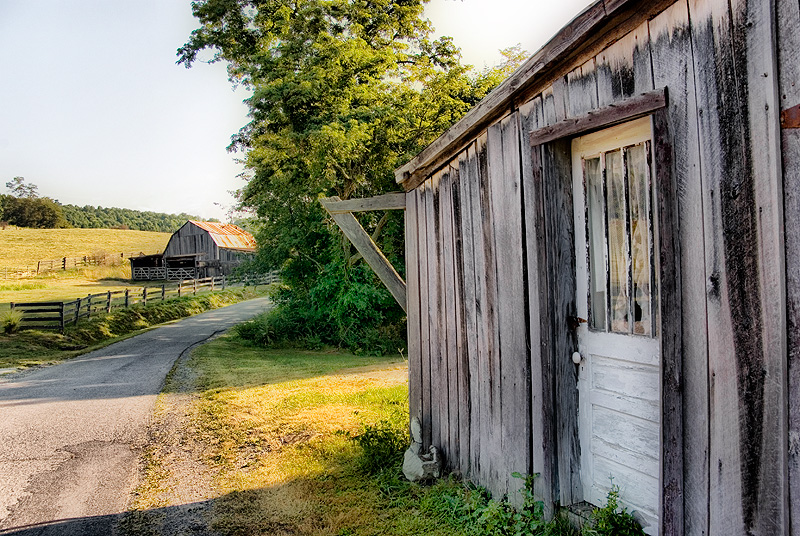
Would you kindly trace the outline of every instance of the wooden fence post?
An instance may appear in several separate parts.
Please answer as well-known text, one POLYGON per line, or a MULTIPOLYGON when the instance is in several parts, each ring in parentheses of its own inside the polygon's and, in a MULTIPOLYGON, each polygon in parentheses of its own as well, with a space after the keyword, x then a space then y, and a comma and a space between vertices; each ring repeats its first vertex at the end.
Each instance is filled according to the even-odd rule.
POLYGON ((179 282, 178 289, 178 296, 180 299, 181 295, 181 292, 183 283, 183 279, 182 278, 179 282))
POLYGON ((92 296, 90 293, 87 297, 87 319, 91 319, 92 307, 92 296))
POLYGON ((79 319, 80 311, 82 305, 82 301, 81 298, 77 298, 76 303, 76 305, 74 317, 74 324, 77 324, 79 319))
POLYGON ((125 293, 125 298, 124 307, 127 308, 129 307, 129 289, 126 288, 125 293))
POLYGON ((225 290, 226 288, 227 280, 226 282, 226 277, 223 273, 222 280, 222 290, 225 290))
POLYGON ((193 279, 193 295, 196 295, 197 291, 197 278, 193 279))
POLYGON ((161 287, 161 301, 164 301, 165 299, 166 292, 165 291, 165 284, 162 284, 161 287))
POLYGON ((210 291, 213 292, 214 290, 215 281, 215 277, 212 276, 211 278, 210 287, 210 291))
POLYGON ((143 287, 142 292, 142 301, 143 305, 147 306, 147 287, 143 287))
POLYGON ((66 270, 67 261, 67 257, 63 257, 62 262, 62 270, 66 270))
POLYGON ((60 304, 60 313, 59 317, 60 321, 60 332, 63 334, 65 330, 65 326, 64 307, 64 303, 63 300, 60 304))
POLYGON ((107 296, 107 313, 111 313, 112 309, 112 308, 111 299, 112 301, 111 295, 112 295, 111 291, 108 291, 107 296))

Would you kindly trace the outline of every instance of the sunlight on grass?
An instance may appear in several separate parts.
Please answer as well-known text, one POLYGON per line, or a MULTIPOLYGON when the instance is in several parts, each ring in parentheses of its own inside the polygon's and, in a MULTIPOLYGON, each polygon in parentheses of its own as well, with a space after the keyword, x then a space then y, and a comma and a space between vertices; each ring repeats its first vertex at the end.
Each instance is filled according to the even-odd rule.
POLYGON ((21 228, 11 226, 0 230, 0 267, 18 268, 35 266, 38 261, 97 254, 103 252, 116 255, 142 252, 149 253, 162 252, 172 234, 144 231, 101 229, 43 229, 21 228))
POLYGON ((363 426, 385 421, 403 427, 408 419, 407 363, 401 356, 363 357, 337 351, 321 352, 257 349, 232 336, 223 337, 195 350, 190 365, 200 373, 201 390, 195 420, 196 432, 204 442, 206 462, 216 468, 215 490, 219 498, 215 500, 210 527, 222 534, 361 535, 462 534, 451 527, 443 527, 434 516, 425 515, 413 506, 425 489, 402 480, 398 467, 390 467, 378 478, 364 474, 359 467, 360 447, 351 439, 363 426))

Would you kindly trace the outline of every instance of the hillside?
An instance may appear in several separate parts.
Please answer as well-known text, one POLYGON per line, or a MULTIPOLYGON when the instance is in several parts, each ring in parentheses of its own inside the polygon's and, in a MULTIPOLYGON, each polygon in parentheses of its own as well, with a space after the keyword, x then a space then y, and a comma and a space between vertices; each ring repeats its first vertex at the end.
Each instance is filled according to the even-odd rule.
POLYGON ((35 264, 40 260, 93 255, 103 251, 108 254, 153 253, 162 252, 172 233, 106 229, 37 229, 9 227, 0 231, 0 267, 23 267, 35 264))

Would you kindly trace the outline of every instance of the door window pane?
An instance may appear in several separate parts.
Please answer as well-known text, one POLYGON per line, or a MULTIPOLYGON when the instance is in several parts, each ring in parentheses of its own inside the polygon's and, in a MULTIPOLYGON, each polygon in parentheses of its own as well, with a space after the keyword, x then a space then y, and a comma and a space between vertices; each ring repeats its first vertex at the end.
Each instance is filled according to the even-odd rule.
POLYGON ((651 288, 651 269, 650 226, 648 194, 649 179, 645 144, 629 147, 626 151, 630 207, 632 278, 632 291, 633 333, 645 335, 650 335, 652 326, 650 302, 651 288))
POLYGON ((586 228, 588 267, 588 309, 590 330, 653 336, 654 330, 653 312, 657 297, 654 293, 653 242, 650 161, 649 156, 650 142, 644 143, 606 152, 597 157, 585 158, 583 162, 586 208, 586 228))
POLYGON ((588 255, 589 265, 589 307, 590 329, 606 331, 606 273, 605 236, 606 229, 605 220, 603 178, 600 157, 584 160, 586 189, 587 217, 588 255))
POLYGON ((629 269, 628 265, 629 261, 627 237, 627 226, 628 222, 622 156, 621 151, 605 152, 607 199, 608 245, 609 272, 608 277, 609 299, 609 319, 611 332, 629 333, 629 319, 628 314, 629 304, 628 277, 629 269))

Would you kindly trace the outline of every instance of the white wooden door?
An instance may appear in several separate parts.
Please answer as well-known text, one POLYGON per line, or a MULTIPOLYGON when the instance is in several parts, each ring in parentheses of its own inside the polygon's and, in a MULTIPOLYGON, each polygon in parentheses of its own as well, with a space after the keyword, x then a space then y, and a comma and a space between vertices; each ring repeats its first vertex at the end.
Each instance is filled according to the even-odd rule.
POLYGON ((612 483, 619 486, 623 504, 641 520, 648 534, 658 534, 660 451, 660 356, 658 335, 656 258, 652 202, 651 125, 648 117, 575 139, 572 143, 578 316, 584 320, 578 326, 579 366, 579 431, 581 447, 581 478, 585 500, 597 506, 606 505, 606 497, 612 483))

